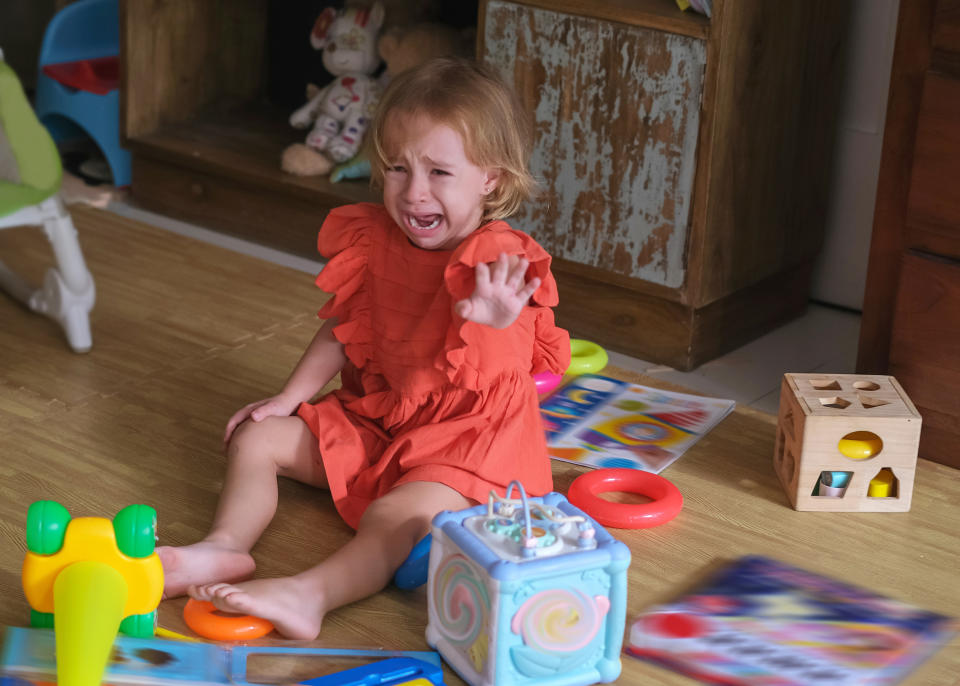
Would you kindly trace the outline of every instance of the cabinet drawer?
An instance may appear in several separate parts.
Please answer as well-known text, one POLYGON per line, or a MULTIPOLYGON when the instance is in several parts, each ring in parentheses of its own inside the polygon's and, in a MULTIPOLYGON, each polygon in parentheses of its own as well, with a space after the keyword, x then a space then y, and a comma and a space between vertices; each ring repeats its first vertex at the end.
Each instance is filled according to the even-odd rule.
POLYGON ((530 167, 545 191, 511 219, 514 225, 530 232, 554 256, 621 276, 640 279, 673 289, 684 286, 686 256, 706 51, 704 40, 652 29, 521 5, 500 0, 486 2, 481 40, 483 58, 519 93, 528 109, 534 113, 535 147, 530 167))
POLYGON ((925 79, 917 130, 907 212, 906 238, 908 247, 960 259, 960 195, 957 191, 957 180, 960 176, 960 80, 929 71, 925 79))
POLYGON ((920 456, 960 468, 960 395, 956 392, 960 385, 960 262, 908 254, 904 256, 893 324, 890 357, 890 373, 895 376, 907 392, 923 417, 920 456))

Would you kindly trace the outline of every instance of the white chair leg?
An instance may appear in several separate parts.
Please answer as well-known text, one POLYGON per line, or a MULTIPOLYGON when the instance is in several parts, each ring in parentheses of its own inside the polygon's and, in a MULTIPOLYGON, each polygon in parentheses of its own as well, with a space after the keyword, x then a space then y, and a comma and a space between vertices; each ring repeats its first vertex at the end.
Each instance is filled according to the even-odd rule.
POLYGON ((92 339, 89 321, 89 312, 92 308, 95 297, 92 279, 87 290, 78 294, 70 288, 57 268, 50 268, 46 273, 42 288, 34 292, 29 303, 30 308, 36 312, 46 315, 58 322, 63 328, 71 348, 78 353, 88 352, 92 346, 92 339))
POLYGON ((79 244, 75 227, 59 196, 55 196, 42 203, 41 208, 44 217, 43 228, 54 250, 57 266, 47 271, 42 288, 32 294, 29 305, 34 311, 45 314, 62 325, 71 348, 76 352, 88 352, 93 344, 89 322, 89 314, 95 302, 95 289, 93 279, 86 266, 79 244))

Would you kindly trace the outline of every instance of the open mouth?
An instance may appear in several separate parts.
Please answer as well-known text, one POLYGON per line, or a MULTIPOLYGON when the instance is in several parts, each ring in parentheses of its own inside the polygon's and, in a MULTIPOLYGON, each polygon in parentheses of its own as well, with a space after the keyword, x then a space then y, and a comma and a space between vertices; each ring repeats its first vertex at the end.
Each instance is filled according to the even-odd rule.
POLYGON ((411 215, 407 214, 405 218, 408 227, 417 232, 423 232, 435 229, 440 223, 442 219, 442 215, 438 214, 416 215, 411 215))

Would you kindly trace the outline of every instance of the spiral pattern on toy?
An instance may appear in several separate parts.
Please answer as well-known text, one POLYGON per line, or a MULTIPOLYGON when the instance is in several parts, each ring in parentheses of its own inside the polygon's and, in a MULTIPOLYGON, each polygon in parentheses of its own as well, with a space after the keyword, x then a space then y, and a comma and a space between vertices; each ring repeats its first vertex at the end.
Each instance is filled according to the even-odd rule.
POLYGON ((434 606, 446 637, 455 644, 471 645, 486 628, 489 605, 489 595, 481 577, 470 562, 463 555, 453 555, 441 562, 436 571, 434 589, 434 606))
POLYGON ((597 634, 609 607, 609 600, 602 595, 593 599, 576 590, 564 589, 551 589, 536 594, 524 602, 511 620, 511 627, 514 633, 521 634, 526 645, 548 653, 577 651, 589 644, 597 634))

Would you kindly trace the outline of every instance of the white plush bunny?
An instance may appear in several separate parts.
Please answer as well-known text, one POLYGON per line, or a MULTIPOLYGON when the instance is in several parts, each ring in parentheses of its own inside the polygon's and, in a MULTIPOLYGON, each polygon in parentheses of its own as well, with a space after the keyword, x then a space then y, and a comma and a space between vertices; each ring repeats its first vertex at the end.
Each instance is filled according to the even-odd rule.
POLYGON ((381 62, 377 50, 377 38, 384 21, 384 7, 378 0, 369 10, 352 7, 339 11, 331 7, 324 9, 316 20, 310 39, 313 47, 324 52, 322 59, 325 69, 337 77, 291 115, 289 123, 296 128, 313 127, 306 138, 306 145, 311 149, 322 152, 334 162, 344 162, 357 154, 380 94, 380 87, 372 76, 381 62))

